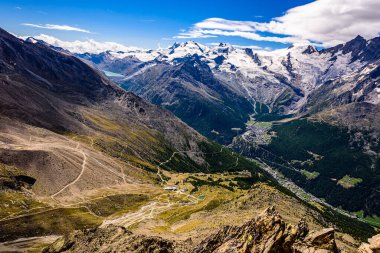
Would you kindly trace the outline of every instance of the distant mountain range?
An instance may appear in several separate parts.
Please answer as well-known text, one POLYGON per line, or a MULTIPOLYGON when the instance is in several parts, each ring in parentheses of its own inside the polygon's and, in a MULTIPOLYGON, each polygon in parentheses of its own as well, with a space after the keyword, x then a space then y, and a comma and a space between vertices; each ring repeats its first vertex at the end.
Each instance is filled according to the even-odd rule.
POLYGON ((359 35, 349 42, 329 48, 319 50, 312 46, 294 46, 284 49, 269 51, 256 51, 249 48, 238 48, 224 43, 211 47, 192 42, 176 43, 167 49, 151 50, 133 50, 126 52, 113 52, 109 51, 98 54, 78 54, 77 56, 108 73, 110 78, 126 90, 131 91, 155 104, 171 111, 189 125, 204 135, 223 144, 230 144, 237 151, 254 158, 261 157, 309 191, 335 205, 353 211, 363 210, 367 213, 380 215, 380 203, 376 200, 379 196, 380 168, 379 147, 380 125, 380 82, 380 37, 367 40, 359 35), (344 189, 340 182, 346 176, 364 181, 344 189), (307 160, 314 158, 310 153, 323 154, 325 158, 310 165, 306 165, 307 160), (283 122, 300 119, 301 123, 294 123, 299 128, 292 128, 283 122), (310 175, 301 171, 316 172, 319 176, 310 181, 310 175), (295 174, 280 166, 296 168, 295 174), (317 122, 326 126, 308 126, 311 122, 317 122), (294 152, 292 156, 287 147, 292 147, 294 152), (317 131, 311 132, 309 127, 316 127, 317 131), (332 136, 322 131, 333 131, 332 136), (303 127, 303 118, 309 123, 303 127), (296 161, 300 161, 301 165, 295 165, 296 161), (323 143, 319 140, 329 138, 323 143), (297 135, 303 142, 296 140, 297 135))
POLYGON ((76 55, 95 64, 99 69, 123 75, 125 77, 111 77, 124 88, 133 92, 154 103, 170 110, 183 120, 206 136, 224 143, 229 143, 239 128, 243 130, 250 114, 293 115, 301 115, 322 111, 329 108, 352 103, 369 103, 377 106, 380 100, 380 89, 377 83, 379 69, 378 62, 380 58, 380 37, 368 41, 359 36, 351 41, 328 49, 318 50, 312 46, 295 46, 285 49, 270 51, 254 51, 249 48, 235 48, 231 45, 222 43, 214 47, 208 47, 194 42, 176 43, 168 49, 122 52, 106 52, 98 54, 82 54, 76 55))

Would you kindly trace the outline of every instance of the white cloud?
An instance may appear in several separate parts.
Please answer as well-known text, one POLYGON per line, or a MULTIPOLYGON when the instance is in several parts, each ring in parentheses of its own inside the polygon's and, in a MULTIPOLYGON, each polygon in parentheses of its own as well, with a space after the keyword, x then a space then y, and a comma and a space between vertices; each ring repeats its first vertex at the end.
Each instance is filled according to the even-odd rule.
POLYGON ((188 32, 182 32, 178 35, 173 38, 184 39, 202 38, 214 38, 218 36, 212 35, 208 35, 203 32, 206 30, 200 30, 202 29, 196 30, 194 29, 188 32))
MULTIPOLYGON (((54 46, 63 48, 73 53, 83 53, 87 52, 92 53, 99 53, 104 52, 109 50, 115 52, 120 51, 124 51, 139 50, 139 48, 133 47, 128 47, 118 43, 114 42, 99 42, 92 39, 82 41, 78 40, 72 41, 63 41, 59 39, 45 34, 41 34, 41 35, 32 37, 38 40, 42 40, 49 44, 54 46)), ((27 37, 21 37, 24 39, 27 37)))
POLYGON ((263 24, 257 22, 245 21, 235 21, 218 18, 211 18, 195 24, 190 30, 185 32, 181 32, 173 38, 184 39, 207 38, 215 38, 221 36, 236 37, 240 37, 251 40, 260 41, 268 41, 282 43, 307 43, 308 41, 293 37, 293 36, 280 37, 278 36, 263 36, 257 33, 258 32, 266 30, 262 28, 263 24))
MULTIPOLYGON (((262 47, 255 45, 250 45, 244 46, 246 45, 240 45, 232 44, 231 46, 235 48, 238 48, 243 49, 248 48, 256 50, 260 50, 269 51, 273 49, 269 47, 262 47)), ((216 43, 212 42, 214 43, 208 43, 209 46, 211 46, 215 47, 220 45, 220 43, 216 43)))
POLYGON ((308 4, 290 9, 283 16, 275 18, 269 22, 239 21, 229 20, 218 18, 213 18, 207 19, 193 25, 188 31, 179 33, 175 38, 203 38, 206 36, 229 36, 240 37, 252 40, 277 42, 282 43, 301 43, 314 42, 319 43, 325 46, 329 46, 345 42, 359 35, 368 39, 378 36, 380 32, 380 0, 318 0, 308 4), (264 36, 259 32, 265 32, 271 36, 264 36))
POLYGON ((252 32, 256 30, 254 27, 257 23, 258 22, 242 21, 235 21, 227 20, 219 18, 210 18, 198 23, 194 24, 195 29, 216 29, 234 31, 252 31, 252 32))
POLYGON ((33 27, 38 28, 53 30, 71 31, 81 32, 86 33, 92 33, 88 30, 82 29, 83 28, 74 27, 66 25, 47 24, 36 24, 26 23, 22 23, 21 25, 33 27))

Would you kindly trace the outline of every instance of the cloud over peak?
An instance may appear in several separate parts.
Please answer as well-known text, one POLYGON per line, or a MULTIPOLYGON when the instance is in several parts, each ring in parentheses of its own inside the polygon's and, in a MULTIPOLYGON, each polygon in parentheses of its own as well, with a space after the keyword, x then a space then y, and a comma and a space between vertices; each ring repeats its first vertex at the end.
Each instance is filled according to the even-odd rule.
POLYGON ((251 40, 298 44, 313 43, 320 44, 324 46, 330 46, 345 42, 361 34, 366 39, 378 36, 380 32, 380 1, 376 0, 317 0, 311 3, 293 8, 288 10, 283 16, 275 18, 268 22, 242 21, 230 20, 219 18, 209 18, 195 24, 185 32, 181 32, 174 38, 201 38, 225 36, 229 36, 240 37, 251 40))
MULTIPOLYGON (((49 44, 54 46, 63 48, 73 53, 99 53, 107 51, 115 51, 113 52, 123 51, 140 50, 136 47, 128 47, 118 43, 114 42, 102 42, 96 41, 92 39, 82 41, 78 40, 72 41, 64 41, 49 35, 42 34, 33 37, 34 39, 41 40, 49 44)), ((22 37, 22 39, 26 39, 28 37, 22 37)))
POLYGON ((88 30, 76 27, 65 25, 47 24, 38 24, 26 23, 22 23, 21 25, 38 28, 53 30, 71 31, 87 33, 92 33, 88 30))

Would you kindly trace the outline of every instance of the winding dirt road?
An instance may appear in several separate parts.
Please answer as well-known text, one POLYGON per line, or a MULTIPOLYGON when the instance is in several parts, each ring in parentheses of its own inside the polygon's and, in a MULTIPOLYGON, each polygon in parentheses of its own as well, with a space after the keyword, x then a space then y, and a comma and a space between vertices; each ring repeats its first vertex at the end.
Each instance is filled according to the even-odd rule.
MULTIPOLYGON (((80 179, 83 174, 84 173, 87 161, 87 157, 86 153, 82 150, 80 150, 80 151, 83 156, 83 160, 81 168, 82 168, 80 174, 71 182, 65 185, 62 189, 55 193, 50 196, 50 197, 54 198, 55 197, 61 193, 65 190, 72 185, 73 185, 80 179)), ((77 148, 78 149, 80 145, 79 146, 79 142, 77 148)))

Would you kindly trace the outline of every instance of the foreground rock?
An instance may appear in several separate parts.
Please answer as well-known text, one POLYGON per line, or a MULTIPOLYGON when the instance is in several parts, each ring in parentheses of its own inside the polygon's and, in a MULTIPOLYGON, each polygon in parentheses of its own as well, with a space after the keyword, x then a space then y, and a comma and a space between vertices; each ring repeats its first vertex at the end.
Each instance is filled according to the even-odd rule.
POLYGON ((237 252, 246 253, 257 253, 262 252, 271 253, 291 252, 300 253, 334 253, 338 251, 335 241, 333 229, 325 229, 318 232, 310 233, 305 222, 302 219, 297 226, 285 223, 279 214, 273 208, 269 208, 259 216, 240 227, 234 226, 229 226, 225 227, 215 234, 207 238, 198 245, 187 247, 178 243, 160 238, 140 235, 134 235, 129 231, 121 227, 111 226, 104 228, 99 228, 91 230, 77 231, 68 236, 61 238, 44 250, 45 253, 68 252, 131 252, 140 253, 144 252, 160 253, 181 252, 212 253, 216 252, 221 253, 237 252))
POLYGON ((380 253, 380 234, 377 235, 373 237, 368 240, 368 243, 364 243, 360 246, 359 251, 359 253, 380 253))
POLYGON ((309 234, 308 228, 305 222, 301 220, 297 226, 285 223, 279 214, 272 207, 266 210, 259 216, 255 219, 248 222, 244 225, 240 227, 232 226, 228 226, 206 239, 196 248, 195 252, 203 253, 214 252, 222 253, 233 252, 279 252, 306 252, 310 253, 317 252, 338 252, 335 241, 333 229, 325 229, 321 231, 309 234))

